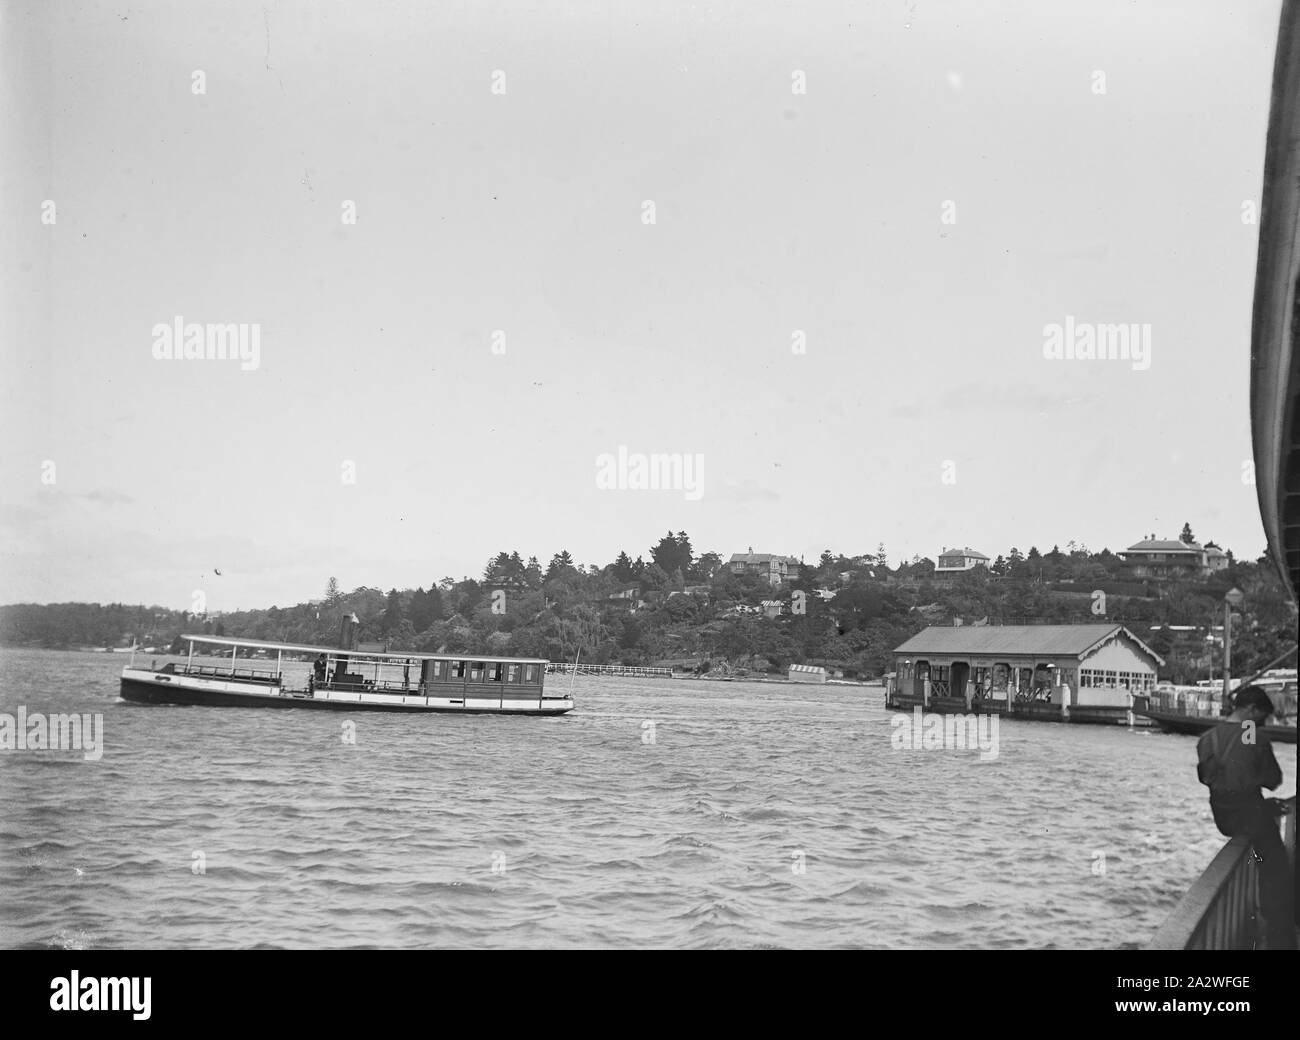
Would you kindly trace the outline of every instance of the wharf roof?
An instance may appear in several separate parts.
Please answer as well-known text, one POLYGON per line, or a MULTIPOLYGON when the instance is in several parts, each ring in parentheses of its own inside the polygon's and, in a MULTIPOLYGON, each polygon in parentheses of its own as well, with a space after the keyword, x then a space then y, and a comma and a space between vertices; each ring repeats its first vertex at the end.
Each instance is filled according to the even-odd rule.
POLYGON ((1019 656, 1081 656, 1118 634, 1122 634, 1162 665, 1163 659, 1120 624, 1103 624, 988 626, 930 626, 897 647, 894 652, 900 654, 955 654, 984 656, 1000 654, 1019 656))

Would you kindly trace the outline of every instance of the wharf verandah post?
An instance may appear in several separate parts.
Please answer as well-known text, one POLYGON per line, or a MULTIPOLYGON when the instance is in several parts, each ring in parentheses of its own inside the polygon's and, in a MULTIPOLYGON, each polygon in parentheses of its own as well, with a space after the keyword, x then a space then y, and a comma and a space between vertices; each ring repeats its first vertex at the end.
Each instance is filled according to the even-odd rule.
POLYGON ((194 650, 194 644, 193 640, 190 640, 186 670, 187 674, 192 672, 192 665, 194 650))

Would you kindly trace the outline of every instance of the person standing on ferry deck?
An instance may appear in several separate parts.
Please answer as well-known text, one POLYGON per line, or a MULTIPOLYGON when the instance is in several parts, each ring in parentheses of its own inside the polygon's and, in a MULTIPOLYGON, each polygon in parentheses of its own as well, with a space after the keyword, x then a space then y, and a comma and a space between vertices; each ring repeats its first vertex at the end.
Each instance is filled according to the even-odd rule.
POLYGON ((1198 741, 1198 779, 1210 789, 1210 805, 1215 824, 1225 837, 1248 836, 1259 862, 1259 904, 1265 920, 1266 940, 1269 949, 1296 949, 1293 921, 1293 895, 1287 855, 1278 831, 1279 801, 1264 798, 1259 788, 1275 789, 1282 783, 1282 774, 1263 724, 1274 709, 1266 690, 1252 685, 1235 692, 1233 699, 1234 710, 1227 718, 1204 733, 1198 741))

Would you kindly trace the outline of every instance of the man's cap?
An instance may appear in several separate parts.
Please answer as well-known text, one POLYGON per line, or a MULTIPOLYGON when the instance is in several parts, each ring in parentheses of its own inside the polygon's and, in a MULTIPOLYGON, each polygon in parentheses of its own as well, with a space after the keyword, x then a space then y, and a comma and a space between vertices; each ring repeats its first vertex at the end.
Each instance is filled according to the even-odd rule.
POLYGON ((1262 687, 1254 686, 1248 686, 1238 689, 1233 696, 1234 709, 1253 708, 1271 713, 1275 709, 1268 694, 1262 687))

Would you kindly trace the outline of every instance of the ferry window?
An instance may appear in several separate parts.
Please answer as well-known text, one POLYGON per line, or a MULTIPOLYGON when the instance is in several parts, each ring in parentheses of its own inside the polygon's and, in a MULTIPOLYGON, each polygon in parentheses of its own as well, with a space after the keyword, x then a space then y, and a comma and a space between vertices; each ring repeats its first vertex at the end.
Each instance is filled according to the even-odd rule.
POLYGON ((465 672, 465 661, 452 661, 450 664, 450 678, 454 680, 460 680, 464 678, 465 672))
POLYGON ((482 662, 471 662, 470 667, 470 682, 482 682, 484 667, 482 662))
POLYGON ((537 666, 531 664, 524 667, 524 682, 529 683, 533 683, 537 681, 537 666))
POLYGON ((500 682, 502 678, 503 664, 493 662, 487 665, 487 681, 492 682, 500 682))
POLYGON ((431 661, 429 664, 429 676, 431 680, 441 681, 443 677, 443 670, 444 662, 438 661, 431 661))
POLYGON ((507 666, 507 683, 517 683, 520 679, 520 666, 517 664, 511 664, 507 666))

